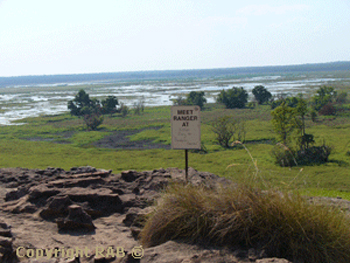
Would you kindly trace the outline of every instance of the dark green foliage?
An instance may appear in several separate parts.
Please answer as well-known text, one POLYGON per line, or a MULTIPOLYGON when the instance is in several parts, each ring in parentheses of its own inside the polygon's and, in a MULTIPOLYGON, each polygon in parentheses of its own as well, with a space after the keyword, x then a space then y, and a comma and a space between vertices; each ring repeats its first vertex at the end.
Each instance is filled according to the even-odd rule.
POLYGON ((248 93, 244 89, 242 86, 241 88, 233 87, 232 89, 226 90, 222 90, 218 96, 217 101, 219 103, 223 103, 228 109, 239 108, 244 108, 248 100, 248 93))
POLYGON ((204 105, 207 101, 205 97, 204 98, 205 93, 202 91, 192 91, 187 95, 186 99, 181 96, 178 97, 173 101, 174 105, 179 105, 177 106, 184 105, 196 105, 203 109, 204 105))
POLYGON ((70 111, 71 115, 77 116, 80 117, 86 115, 86 114, 99 113, 101 112, 101 108, 100 103, 96 98, 90 99, 89 94, 87 94, 84 90, 80 90, 73 100, 69 101, 68 104, 68 108, 70 111))
POLYGON ((262 104, 269 101, 271 99, 272 95, 264 86, 260 85, 259 86, 255 86, 255 87, 252 91, 253 94, 258 103, 258 104, 262 104))
POLYGON ((116 112, 117 112, 116 106, 119 105, 118 99, 114 96, 108 96, 106 99, 102 100, 102 110, 103 114, 111 114, 111 115, 116 112))
POLYGON ((319 111, 325 105, 334 101, 337 95, 337 93, 334 89, 333 87, 323 86, 318 89, 315 96, 312 99, 312 103, 315 110, 319 111))
POLYGON ((271 104, 271 108, 274 109, 279 106, 283 103, 284 103, 288 106, 294 108, 298 105, 300 98, 301 97, 294 97, 296 96, 292 97, 281 98, 272 102, 271 104))
POLYGON ((189 93, 186 100, 186 104, 189 105, 196 105, 200 107, 201 108, 203 108, 204 104, 208 101, 204 98, 205 93, 202 91, 193 91, 189 93))
POLYGON ((87 111, 88 113, 91 102, 91 100, 88 95, 82 88, 75 97, 74 99, 68 102, 68 109, 69 109, 71 114, 78 117, 83 116, 87 111))
POLYGON ((100 103, 96 98, 90 99, 89 94, 87 94, 82 88, 75 97, 74 99, 68 102, 68 108, 70 111, 71 115, 77 116, 79 117, 83 117, 85 123, 89 129, 94 130, 103 122, 102 111, 100 103))
POLYGON ((332 151, 332 147, 324 144, 320 146, 312 146, 301 150, 295 151, 281 145, 279 145, 283 147, 276 146, 271 152, 274 158, 276 163, 282 167, 289 167, 301 165, 307 165, 320 164, 328 162, 328 158, 332 151))

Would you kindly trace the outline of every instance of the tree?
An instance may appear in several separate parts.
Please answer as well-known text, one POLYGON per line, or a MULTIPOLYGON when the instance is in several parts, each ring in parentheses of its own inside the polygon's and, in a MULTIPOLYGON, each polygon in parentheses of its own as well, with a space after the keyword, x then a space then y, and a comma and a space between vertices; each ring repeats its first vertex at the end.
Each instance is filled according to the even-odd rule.
POLYGON ((272 121, 274 131, 277 135, 279 141, 286 145, 290 142, 290 137, 289 137, 294 130, 294 129, 298 127, 297 120, 297 112, 294 108, 287 106, 285 102, 279 106, 275 108, 276 109, 271 112, 273 118, 272 121))
POLYGON ((315 110, 319 111, 322 107, 329 103, 334 102, 332 101, 336 99, 337 93, 334 89, 333 87, 323 86, 324 87, 320 87, 316 92, 316 94, 312 99, 313 105, 315 109, 315 110))
POLYGON ((269 101, 272 97, 272 95, 264 86, 260 85, 259 86, 255 86, 255 87, 252 91, 253 94, 258 103, 258 104, 262 104, 269 101))
POLYGON ((242 88, 233 87, 232 89, 226 90, 228 91, 222 90, 219 94, 217 100, 217 102, 222 103, 226 106, 226 108, 232 109, 233 108, 244 108, 246 104, 248 99, 248 95, 246 91, 241 87, 242 88))
POLYGON ((75 97, 74 99, 68 102, 68 108, 70 111, 71 115, 77 116, 79 117, 83 117, 85 123, 89 129, 95 130, 103 121, 101 106, 99 100, 95 98, 91 99, 90 98, 88 94, 82 89, 81 89, 75 97))
POLYGON ((117 111, 116 106, 119 105, 118 99, 114 96, 108 96, 106 99, 102 100, 102 112, 105 114, 111 114, 111 115, 117 111))
POLYGON ((100 112, 101 108, 100 103, 96 98, 90 99, 89 94, 87 94, 82 88, 75 97, 74 99, 68 102, 68 110, 69 108, 71 114, 79 117, 83 116, 87 114, 96 113, 100 112))
POLYGON ((208 101, 204 98, 205 93, 202 91, 192 91, 187 95, 186 104, 189 105, 196 105, 200 107, 201 108, 203 108, 204 104, 208 101))

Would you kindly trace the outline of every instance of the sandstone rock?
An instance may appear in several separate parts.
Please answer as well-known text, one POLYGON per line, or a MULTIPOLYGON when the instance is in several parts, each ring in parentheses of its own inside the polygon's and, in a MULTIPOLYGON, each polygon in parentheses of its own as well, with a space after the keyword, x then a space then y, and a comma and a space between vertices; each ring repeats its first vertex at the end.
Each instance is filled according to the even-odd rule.
POLYGON ((124 220, 123 218, 123 222, 126 226, 131 227, 131 226, 138 227, 142 227, 144 222, 145 222, 147 215, 149 215, 154 209, 151 207, 147 207, 143 209, 136 207, 131 207, 126 214, 124 220))
POLYGON ((128 171, 124 171, 121 173, 121 177, 124 181, 129 182, 131 182, 135 180, 139 175, 139 173, 135 171, 129 170, 128 171))
POLYGON ((63 196, 57 196, 51 197, 48 201, 49 204, 47 208, 45 208, 40 212, 40 216, 45 219, 53 219, 61 217, 65 217, 69 214, 69 210, 68 208, 72 203, 71 199, 70 201, 68 194, 63 196))
POLYGON ((68 207, 69 211, 69 214, 67 218, 62 220, 58 219, 56 222, 59 230, 62 231, 88 231, 90 232, 95 230, 96 228, 93 223, 91 218, 80 206, 76 205, 72 205, 68 207))
POLYGON ((13 243, 14 239, 11 231, 11 227, 9 226, 4 222, 0 220, 0 262, 6 262, 10 263, 17 262, 17 258, 15 252, 13 248, 13 243))

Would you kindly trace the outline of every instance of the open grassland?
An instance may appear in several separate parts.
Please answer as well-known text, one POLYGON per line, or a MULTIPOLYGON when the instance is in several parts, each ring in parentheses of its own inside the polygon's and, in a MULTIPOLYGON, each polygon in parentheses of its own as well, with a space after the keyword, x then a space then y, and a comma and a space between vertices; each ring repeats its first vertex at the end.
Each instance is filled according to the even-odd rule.
MULTIPOLYGON (((45 168, 49 166, 68 169, 74 166, 89 165, 100 168, 111 169, 116 173, 126 170, 151 170, 162 167, 184 167, 184 151, 178 150, 171 150, 163 148, 131 150, 95 147, 94 143, 111 134, 116 134, 121 131, 136 130, 127 137, 131 142, 150 140, 161 145, 170 145, 171 141, 170 114, 170 107, 147 107, 141 115, 130 114, 123 118, 117 114, 104 117, 104 122, 97 131, 87 131, 83 125, 83 120, 66 114, 25 119, 26 125, 0 127, 0 167, 7 167, 45 168)), ((334 148, 329 162, 321 165, 284 168, 275 165, 270 153, 275 144, 275 136, 272 130, 270 108, 266 105, 259 106, 254 109, 235 109, 229 110, 215 104, 208 104, 201 113, 202 127, 201 125, 202 141, 208 152, 204 154, 189 152, 189 165, 198 170, 210 172, 236 180, 242 180, 256 173, 256 169, 250 157, 242 146, 237 146, 230 149, 224 149, 216 143, 211 124, 220 116, 231 115, 237 119, 246 121, 246 138, 245 145, 252 155, 257 164, 259 177, 264 178, 265 183, 275 187, 297 188, 306 194, 328 196, 339 196, 350 200, 350 175, 349 171, 350 153, 350 139, 349 135, 350 119, 345 112, 340 116, 328 118, 319 118, 315 124, 307 118, 307 132, 314 134, 317 144, 321 144, 323 140, 334 148)))

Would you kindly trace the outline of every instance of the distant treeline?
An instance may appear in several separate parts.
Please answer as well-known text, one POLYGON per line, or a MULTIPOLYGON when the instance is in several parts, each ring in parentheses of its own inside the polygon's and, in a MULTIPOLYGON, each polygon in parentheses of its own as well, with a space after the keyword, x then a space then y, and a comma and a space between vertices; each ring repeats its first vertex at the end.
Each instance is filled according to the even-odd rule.
POLYGON ((30 76, 6 77, 0 77, 0 87, 23 85, 54 84, 64 83, 85 82, 124 82, 143 81, 148 80, 152 81, 177 80, 188 80, 208 78, 212 79, 221 78, 227 78, 231 76, 236 76, 250 74, 270 74, 293 73, 325 71, 337 71, 350 70, 350 61, 345 62, 338 62, 311 64, 280 66, 250 67, 231 68, 209 69, 179 70, 146 71, 125 72, 107 73, 79 74, 30 76))

